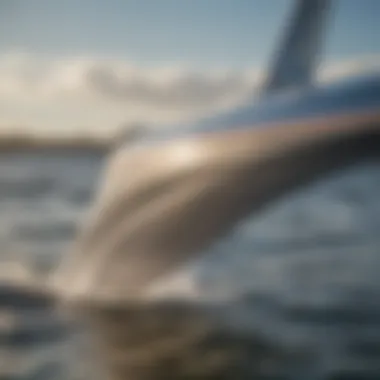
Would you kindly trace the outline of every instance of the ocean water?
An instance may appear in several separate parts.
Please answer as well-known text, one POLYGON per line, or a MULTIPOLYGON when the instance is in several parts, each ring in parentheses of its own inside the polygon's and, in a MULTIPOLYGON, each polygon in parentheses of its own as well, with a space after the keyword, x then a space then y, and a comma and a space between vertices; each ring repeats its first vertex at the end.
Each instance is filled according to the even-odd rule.
MULTIPOLYGON (((331 176, 305 190, 287 197, 257 217, 249 218, 225 241, 221 242, 227 261, 230 251, 238 246, 243 255, 254 247, 257 256, 255 278, 257 290, 252 297, 255 307, 263 316, 263 326, 271 320, 265 316, 270 312, 282 321, 286 334, 303 335, 318 354, 320 379, 380 379, 380 168, 378 163, 372 163, 331 176)), ((5 153, 0 154, 0 281, 0 338, 2 326, 12 319, 12 307, 17 302, 5 296, 7 280, 21 276, 24 269, 42 277, 55 268, 61 257, 70 247, 95 193, 104 158, 102 153, 83 151, 43 151, 45 152, 5 153)), ((69 338, 64 326, 52 318, 48 320, 45 313, 40 315, 30 305, 25 321, 17 322, 33 325, 32 333, 21 335, 17 340, 0 340, 0 379, 23 379, 28 380, 73 379, 72 370, 76 347, 69 338)), ((209 265, 215 265, 214 277, 205 278, 210 287, 220 287, 221 279, 226 289, 233 289, 231 272, 242 273, 247 269, 242 258, 240 267, 231 267, 227 274, 218 270, 218 266, 210 261, 209 265)))
POLYGON ((88 209, 95 190, 103 159, 103 154, 99 152, 80 151, 43 151, 45 152, 0 153, 0 379, 51 380, 74 378, 73 360, 76 344, 72 344, 65 326, 51 312, 49 305, 45 307, 40 305, 40 296, 32 296, 30 300, 25 295, 13 292, 13 284, 38 283, 54 270, 63 254, 69 250, 78 229, 88 209))
POLYGON ((92 152, 80 152, 76 151, 62 152, 54 152, 6 153, 0 155, 0 256, 2 260, 18 258, 38 267, 42 270, 48 270, 50 266, 55 264, 58 256, 68 248, 88 208, 95 190, 103 158, 102 153, 92 152))

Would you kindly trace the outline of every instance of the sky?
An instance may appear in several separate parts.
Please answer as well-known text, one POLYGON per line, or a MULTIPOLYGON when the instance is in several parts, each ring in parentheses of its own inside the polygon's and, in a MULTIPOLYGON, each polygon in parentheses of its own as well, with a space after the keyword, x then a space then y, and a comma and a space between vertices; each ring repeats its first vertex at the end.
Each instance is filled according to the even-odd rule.
MULTIPOLYGON (((195 115, 232 106, 247 98, 260 81, 281 33, 293 0, 45 0, 0 0, 0 128, 4 131, 30 131, 53 134, 90 133, 108 133, 124 123, 169 123, 195 115)), ((380 11, 380 0, 336 0, 334 18, 330 21, 323 57, 322 72, 339 73, 363 67, 374 62, 379 64, 380 46, 376 37, 380 35, 380 23, 376 22, 380 11)))

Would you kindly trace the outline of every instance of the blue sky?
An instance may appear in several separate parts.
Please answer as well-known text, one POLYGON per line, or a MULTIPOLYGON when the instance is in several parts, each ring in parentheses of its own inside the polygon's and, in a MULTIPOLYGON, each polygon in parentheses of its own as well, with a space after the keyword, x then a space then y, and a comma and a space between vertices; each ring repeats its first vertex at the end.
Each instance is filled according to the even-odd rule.
MULTIPOLYGON (((157 118, 170 121, 177 115, 195 111, 193 100, 175 110, 172 103, 181 97, 183 87, 193 93, 211 94, 208 100, 210 104, 232 104, 228 91, 235 94, 235 100, 243 97, 253 85, 251 71, 266 67, 292 4, 292 0, 0 0, 0 109, 0 125, 26 125, 43 126, 46 131, 50 128, 74 130, 78 125, 101 129, 104 123, 117 124, 127 120, 150 121, 157 118), (115 85, 118 93, 123 92, 123 99, 89 96, 99 82, 115 85), (215 68, 227 68, 237 72, 220 80, 212 79, 215 68), (208 73, 200 76, 186 71, 185 66, 208 73), (167 96, 167 108, 163 107, 162 94, 167 96), (165 74, 155 71, 157 67, 166 68, 165 74), (194 82, 199 84, 196 92, 194 82), (219 100, 222 91, 225 97, 219 100), (120 69, 120 61, 124 68, 120 69)), ((380 56, 380 45, 377 40, 380 35, 380 0, 337 0, 335 7, 336 12, 328 30, 328 36, 324 51, 325 62, 341 62, 373 56, 380 56)), ((184 94, 183 99, 189 99, 189 95, 184 94)))
MULTIPOLYGON (((179 61, 193 62, 197 64, 211 64, 223 62, 224 64, 242 66, 262 63, 268 56, 292 3, 292 0, 80 0, 1 0, 0 5, 1 30, 0 49, 3 51, 16 48, 44 54, 60 55, 85 54, 127 58, 146 64, 154 62, 179 61)), ((380 45, 375 37, 380 35, 380 24, 377 19, 380 12, 380 0, 337 0, 335 23, 330 27, 326 50, 327 57, 334 59, 380 52, 380 45)))

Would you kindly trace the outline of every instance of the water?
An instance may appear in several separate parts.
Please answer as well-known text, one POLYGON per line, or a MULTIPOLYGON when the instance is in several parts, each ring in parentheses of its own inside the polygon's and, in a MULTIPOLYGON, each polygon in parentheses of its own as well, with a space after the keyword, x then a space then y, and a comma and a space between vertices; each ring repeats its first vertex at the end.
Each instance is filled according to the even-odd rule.
POLYGON ((22 282, 30 274, 37 278, 43 277, 56 267, 62 254, 69 249, 78 228, 86 213, 96 188, 96 184, 101 168, 103 154, 99 152, 60 152, 0 153, 0 280, 4 280, 0 283, 0 379, 50 380, 65 379, 72 379, 72 361, 76 347, 67 337, 65 326, 52 314, 49 307, 40 307, 39 298, 29 300, 22 293, 18 304, 14 295, 10 297, 7 282, 22 282), (6 324, 9 319, 16 325, 13 329, 6 324), (28 302, 27 308, 22 304, 28 302), (16 321, 11 320, 16 317, 16 321))
POLYGON ((21 259, 37 265, 53 265, 60 254, 67 248, 76 232, 77 228, 84 216, 95 190, 97 179, 101 168, 102 154, 94 152, 49 152, 39 153, 5 154, 0 155, 0 228, 1 259, 15 258, 15 254, 21 259))
MULTIPOLYGON (((291 197, 275 207, 277 211, 265 213, 258 219, 245 221, 234 235, 239 243, 252 248, 252 239, 257 256, 255 278, 256 294, 252 296, 254 304, 268 322, 267 313, 280 317, 287 335, 308 337, 310 343, 319 353, 321 378, 357 379, 380 378, 380 282, 378 274, 380 267, 380 173, 379 166, 373 166, 343 174, 341 179, 330 181, 328 186, 318 185, 307 195, 291 197), (307 219, 311 212, 315 216, 312 221, 307 219)), ((0 154, 0 259, 2 275, 17 276, 10 271, 10 262, 22 262, 23 266, 42 275, 54 269, 62 254, 68 249, 95 193, 104 157, 101 152, 61 152, 7 153, 0 154)), ((74 346, 69 339, 62 338, 66 333, 63 326, 47 313, 39 314, 29 307, 27 321, 21 322, 33 324, 36 334, 0 347, 0 378, 35 380, 67 379, 71 376, 67 370, 75 354, 74 346), (21 377, 4 376, 1 371, 6 367, 12 366, 10 373, 22 373, 21 377)), ((212 276, 208 278, 210 289, 222 279, 228 285, 229 273, 219 273, 216 264, 214 284, 212 276)), ((0 324, 5 323, 7 314, 0 294, 0 324)), ((231 248, 225 241, 226 261, 231 248)), ((240 273, 247 269, 243 266, 231 270, 240 273)))

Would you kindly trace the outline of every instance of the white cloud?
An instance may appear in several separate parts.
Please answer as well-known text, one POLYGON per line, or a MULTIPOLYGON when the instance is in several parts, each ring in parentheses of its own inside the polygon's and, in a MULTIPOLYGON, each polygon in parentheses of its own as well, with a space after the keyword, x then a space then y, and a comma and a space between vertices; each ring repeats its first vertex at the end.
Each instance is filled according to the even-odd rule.
POLYGON ((373 70, 380 71, 380 56, 369 56, 361 59, 333 63, 329 65, 322 67, 319 73, 319 80, 323 82, 327 82, 333 80, 364 72, 375 71, 373 70))
MULTIPOLYGON (((10 53, 0 55, 0 120, 1 124, 22 124, 26 127, 43 125, 47 128, 75 128, 80 125, 106 130, 111 130, 122 122, 138 121, 143 123, 174 122, 193 116, 233 106, 243 101, 254 92, 264 75, 254 68, 237 71, 225 69, 196 70, 183 66, 143 67, 131 62, 77 57, 61 60, 56 60, 38 57, 29 54, 10 53)), ((321 80, 326 80, 375 66, 379 67, 379 56, 367 60, 341 63, 322 68, 319 75, 321 80)))

